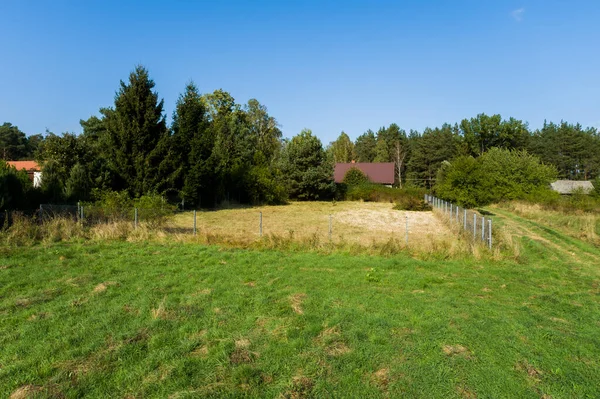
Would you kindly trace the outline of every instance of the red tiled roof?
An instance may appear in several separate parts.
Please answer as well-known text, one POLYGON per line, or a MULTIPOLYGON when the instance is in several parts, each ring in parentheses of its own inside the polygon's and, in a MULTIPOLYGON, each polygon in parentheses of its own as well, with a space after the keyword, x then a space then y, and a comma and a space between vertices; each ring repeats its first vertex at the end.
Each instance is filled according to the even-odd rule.
POLYGON ((395 180, 395 166, 393 162, 387 163, 336 163, 334 170, 334 179, 336 183, 341 183, 343 180, 348 170, 354 167, 362 171, 369 179, 372 183, 387 184, 393 184, 395 180))
POLYGON ((7 164, 13 166, 18 170, 24 169, 27 171, 41 171, 41 169, 37 162, 33 161, 7 161, 7 164))

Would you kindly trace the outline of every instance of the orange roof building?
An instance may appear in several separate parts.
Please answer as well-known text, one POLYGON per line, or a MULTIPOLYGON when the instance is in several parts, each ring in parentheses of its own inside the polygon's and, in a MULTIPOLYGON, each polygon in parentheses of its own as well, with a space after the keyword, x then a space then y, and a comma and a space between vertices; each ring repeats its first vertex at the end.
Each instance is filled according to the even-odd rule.
POLYGON ((27 173, 29 178, 33 183, 33 187, 41 187, 41 180, 42 176, 41 172, 41 168, 38 163, 32 160, 28 160, 26 161, 7 161, 7 164, 14 167, 18 170, 25 170, 27 173))
POLYGON ((28 173, 31 172, 37 172, 41 171, 41 169, 38 163, 34 161, 30 160, 26 160, 28 161, 7 161, 7 165, 13 166, 18 170, 20 170, 25 169, 28 173))

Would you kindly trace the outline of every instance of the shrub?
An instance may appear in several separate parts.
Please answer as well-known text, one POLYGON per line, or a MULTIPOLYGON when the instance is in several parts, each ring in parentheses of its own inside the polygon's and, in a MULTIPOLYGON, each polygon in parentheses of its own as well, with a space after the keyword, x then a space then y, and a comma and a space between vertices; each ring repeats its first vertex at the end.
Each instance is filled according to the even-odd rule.
POLYGON ((408 187, 401 189, 397 188, 393 188, 375 184, 368 183, 354 186, 341 186, 346 188, 345 197, 340 199, 353 200, 361 200, 367 202, 383 202, 396 203, 398 207, 397 209, 412 210, 426 209, 423 198, 426 191, 421 188, 408 187))
POLYGON ((459 157, 452 161, 443 164, 438 173, 435 191, 438 196, 466 207, 480 206, 505 200, 524 199, 534 194, 545 195, 549 190, 550 182, 556 179, 557 173, 556 167, 542 164, 538 158, 523 151, 493 148, 478 158, 468 157, 459 157))
POLYGON ((343 179, 343 183, 344 183, 350 186, 355 185, 359 185, 369 183, 369 178, 362 171, 355 167, 351 167, 346 173, 343 179))
POLYGON ((134 201, 135 208, 138 208, 138 216, 139 220, 147 223, 150 228, 154 228, 162 226, 169 215, 172 215, 176 208, 176 205, 168 204, 164 198, 164 197, 163 197, 155 193, 144 195, 134 201))
POLYGON ((421 198, 417 198, 412 196, 404 196, 397 202, 393 209, 399 210, 418 211, 428 211, 433 210, 431 206, 421 198))

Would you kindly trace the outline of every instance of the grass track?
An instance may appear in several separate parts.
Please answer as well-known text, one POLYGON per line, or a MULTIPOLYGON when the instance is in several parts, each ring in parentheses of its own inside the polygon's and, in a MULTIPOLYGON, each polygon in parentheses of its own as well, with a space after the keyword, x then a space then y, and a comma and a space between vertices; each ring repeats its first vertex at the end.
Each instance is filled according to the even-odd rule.
POLYGON ((512 225, 535 234, 524 238, 522 261, 421 261, 401 256, 387 258, 336 254, 233 250, 188 244, 111 243, 99 244, 58 244, 47 247, 0 248, 0 397, 6 397, 20 388, 43 397, 301 397, 542 398, 600 398, 600 315, 597 249, 505 211, 495 210, 497 226, 512 225))

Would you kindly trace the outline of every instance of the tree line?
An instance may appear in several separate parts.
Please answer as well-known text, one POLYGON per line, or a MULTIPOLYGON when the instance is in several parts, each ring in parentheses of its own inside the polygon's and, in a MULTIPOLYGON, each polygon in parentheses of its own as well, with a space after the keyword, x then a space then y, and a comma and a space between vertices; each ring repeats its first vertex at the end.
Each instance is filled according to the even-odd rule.
POLYGON ((478 158, 495 148, 535 155, 544 163, 555 166, 559 177, 578 180, 598 178, 600 166, 600 137, 597 130, 567 123, 544 123, 542 128, 532 131, 525 122, 512 118, 505 120, 499 115, 481 115, 460 122, 408 133, 395 124, 362 134, 354 142, 344 132, 326 147, 307 128, 291 139, 284 139, 278 122, 259 101, 252 99, 245 104, 238 104, 228 92, 220 89, 203 95, 191 81, 177 100, 170 127, 166 121, 164 102, 154 90, 155 84, 143 66, 137 66, 126 81, 121 81, 112 106, 99 109, 99 115, 80 121, 83 131, 78 135, 71 133, 26 135, 10 123, 0 125, 0 156, 6 160, 35 159, 43 165, 42 188, 37 190, 27 186, 25 176, 2 163, 0 167, 0 209, 34 207, 42 201, 58 203, 94 200, 111 191, 122 192, 135 199, 149 193, 159 194, 188 207, 212 207, 224 201, 257 204, 278 204, 290 199, 307 200, 329 199, 337 195, 333 179, 333 167, 336 162, 395 162, 397 184, 432 188, 444 162, 471 157, 478 158))
POLYGON ((395 162, 400 185, 404 183, 430 188, 434 186, 438 172, 443 162, 464 156, 479 157, 493 148, 521 151, 537 156, 543 164, 556 166, 559 179, 588 180, 597 178, 600 173, 600 135, 596 128, 584 128, 579 124, 573 124, 563 121, 558 124, 545 122, 542 128, 531 131, 525 122, 512 118, 505 120, 499 115, 480 114, 473 118, 465 119, 453 125, 447 124, 434 128, 426 128, 422 133, 411 129, 408 133, 395 124, 381 128, 376 132, 369 130, 352 142, 346 133, 342 133, 328 148, 335 162, 395 162))
MULTIPOLYGON (((37 200, 56 203, 94 200, 107 191, 125 192, 134 199, 149 193, 157 193, 189 207, 210 207, 225 201, 276 204, 290 199, 309 200, 332 198, 336 189, 332 181, 333 164, 319 139, 306 129, 290 140, 283 139, 279 124, 257 100, 252 99, 243 105, 237 104, 229 93, 220 89, 208 94, 200 94, 194 83, 189 83, 177 101, 170 127, 166 122, 164 102, 154 90, 155 83, 142 65, 130 73, 128 82, 121 81, 112 107, 100 108, 100 116, 94 116, 80 122, 83 129, 82 134, 65 133, 58 135, 48 132, 43 136, 27 136, 10 124, 4 124, 0 133, 0 151, 4 151, 3 158, 15 160, 33 157, 43 165, 41 190, 24 188, 32 206, 37 200)), ((3 163, 0 176, 13 175, 13 193, 18 182, 17 171, 12 171, 3 163)), ((4 200, 4 208, 18 207, 20 194, 4 200)))

